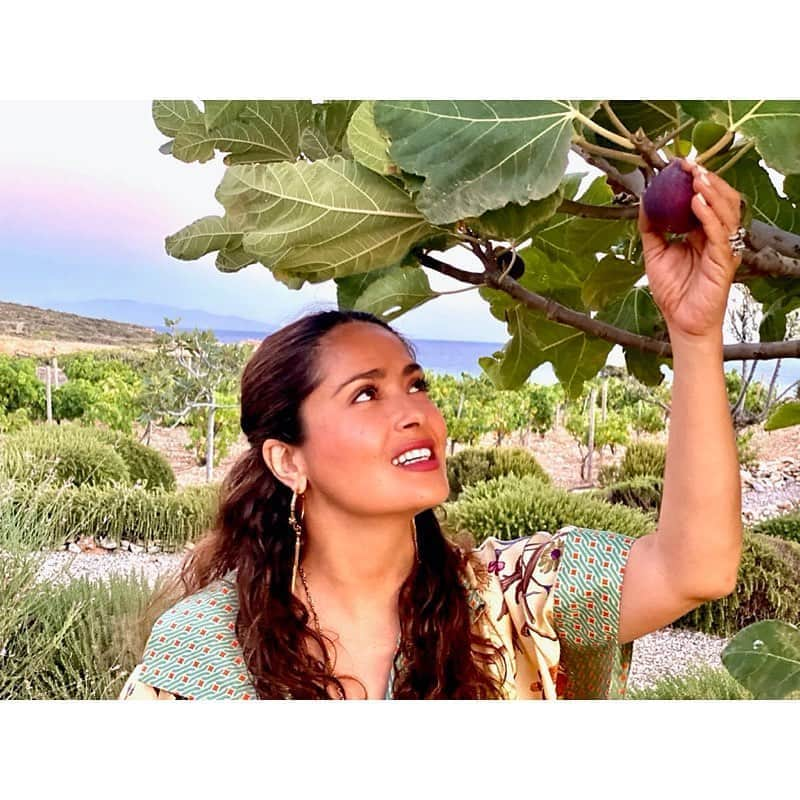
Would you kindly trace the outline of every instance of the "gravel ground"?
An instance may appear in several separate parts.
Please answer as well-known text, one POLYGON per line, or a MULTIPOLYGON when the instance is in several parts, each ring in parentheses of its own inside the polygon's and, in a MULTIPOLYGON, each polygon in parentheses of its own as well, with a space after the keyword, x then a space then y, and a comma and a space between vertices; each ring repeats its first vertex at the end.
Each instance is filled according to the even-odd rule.
POLYGON ((703 663, 724 670, 720 657, 721 652, 729 640, 710 636, 702 633, 683 629, 666 627, 635 640, 628 683, 629 689, 640 689, 648 687, 667 675, 677 676, 688 671, 692 667, 703 663))
MULTIPOLYGON (((668 627, 642 637, 634 642, 633 656, 629 678, 629 687, 638 689, 651 685, 666 674, 680 674, 696 664, 704 663, 721 668, 720 654, 727 641, 700 633, 668 627)), ((113 574, 125 574, 134 571, 143 575, 151 585, 159 575, 177 570, 185 553, 136 554, 119 551, 107 555, 75 554, 64 552, 39 553, 41 560, 36 581, 46 580, 65 583, 74 578, 86 577, 91 580, 104 579, 113 574)))

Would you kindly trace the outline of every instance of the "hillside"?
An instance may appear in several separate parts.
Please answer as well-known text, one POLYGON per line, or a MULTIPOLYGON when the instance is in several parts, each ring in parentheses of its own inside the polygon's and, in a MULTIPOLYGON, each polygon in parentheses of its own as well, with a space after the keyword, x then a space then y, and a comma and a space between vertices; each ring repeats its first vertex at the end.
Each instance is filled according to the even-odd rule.
POLYGON ((145 346, 153 343, 156 333, 153 329, 142 326, 99 319, 14 303, 0 302, 0 352, 8 354, 31 355, 48 355, 90 348, 145 346))

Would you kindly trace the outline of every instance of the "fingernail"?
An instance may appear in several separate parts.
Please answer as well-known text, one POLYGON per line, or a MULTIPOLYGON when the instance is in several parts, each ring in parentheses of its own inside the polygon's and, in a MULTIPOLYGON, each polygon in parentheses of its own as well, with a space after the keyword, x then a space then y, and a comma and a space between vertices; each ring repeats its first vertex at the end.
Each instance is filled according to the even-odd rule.
POLYGON ((697 196, 699 200, 704 206, 708 206, 708 203, 705 198, 701 193, 698 193, 697 196))
POLYGON ((700 176, 700 179, 701 183, 705 184, 705 185, 710 187, 711 185, 710 181, 707 176, 706 171, 703 171, 700 176))

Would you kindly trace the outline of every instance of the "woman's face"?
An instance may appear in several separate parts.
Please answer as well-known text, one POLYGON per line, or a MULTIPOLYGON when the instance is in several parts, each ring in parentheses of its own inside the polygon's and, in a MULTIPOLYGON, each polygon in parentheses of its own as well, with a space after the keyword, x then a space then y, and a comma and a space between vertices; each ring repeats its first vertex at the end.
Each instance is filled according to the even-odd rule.
POLYGON ((446 466, 446 426, 441 413, 425 391, 423 370, 410 366, 413 362, 401 339, 376 324, 353 322, 337 326, 323 338, 319 353, 322 382, 303 402, 300 414, 308 437, 300 451, 311 491, 324 493, 330 501, 354 514, 375 515, 422 511, 443 502, 449 494, 446 466), (392 460, 410 448, 430 450, 431 460, 417 467, 397 465, 392 460), (372 375, 355 377, 373 371, 372 375))

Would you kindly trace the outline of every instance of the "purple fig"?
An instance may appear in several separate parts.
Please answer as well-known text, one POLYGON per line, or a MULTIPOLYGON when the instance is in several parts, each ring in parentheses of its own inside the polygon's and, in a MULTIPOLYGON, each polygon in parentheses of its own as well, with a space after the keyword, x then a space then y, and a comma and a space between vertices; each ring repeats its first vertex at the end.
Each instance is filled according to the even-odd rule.
POLYGON ((691 209, 691 201, 694 194, 692 173, 686 171, 682 168, 680 159, 674 159, 654 177, 644 193, 644 210, 652 226, 663 232, 686 233, 702 225, 691 209))

